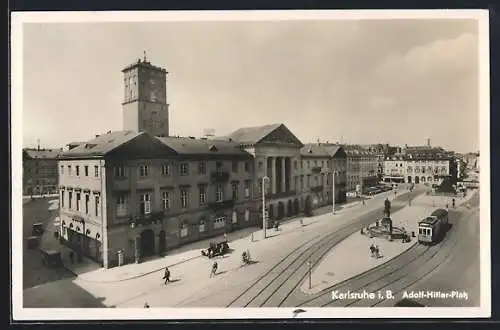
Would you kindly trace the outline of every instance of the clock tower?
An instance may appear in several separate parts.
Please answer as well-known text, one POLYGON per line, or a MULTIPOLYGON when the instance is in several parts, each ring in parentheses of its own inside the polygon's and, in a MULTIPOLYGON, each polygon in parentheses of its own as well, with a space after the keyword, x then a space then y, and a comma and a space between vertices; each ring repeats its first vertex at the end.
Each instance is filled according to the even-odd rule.
POLYGON ((169 136, 169 114, 166 93, 166 77, 168 72, 163 68, 157 67, 148 62, 144 53, 144 59, 130 65, 123 69, 124 79, 123 121, 123 129, 139 132, 147 132, 154 136, 169 136))

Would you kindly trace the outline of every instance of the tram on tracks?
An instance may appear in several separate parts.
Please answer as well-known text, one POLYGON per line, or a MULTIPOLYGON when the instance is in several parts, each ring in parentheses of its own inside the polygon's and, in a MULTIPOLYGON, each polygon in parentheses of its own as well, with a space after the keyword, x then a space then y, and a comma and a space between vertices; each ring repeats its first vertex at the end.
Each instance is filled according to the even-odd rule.
POLYGON ((442 240, 449 228, 448 211, 444 209, 437 209, 429 216, 422 220, 418 224, 418 242, 422 244, 434 244, 442 240))

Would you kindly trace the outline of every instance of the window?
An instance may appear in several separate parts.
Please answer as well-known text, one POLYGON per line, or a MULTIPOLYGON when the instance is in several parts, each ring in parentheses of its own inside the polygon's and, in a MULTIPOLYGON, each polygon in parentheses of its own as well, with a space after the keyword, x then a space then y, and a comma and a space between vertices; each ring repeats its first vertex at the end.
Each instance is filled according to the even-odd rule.
POLYGON ((166 191, 162 192, 162 200, 163 210, 166 211, 170 210, 171 208, 171 197, 170 192, 166 191))
POLYGON ((189 175, 189 164, 187 163, 181 163, 179 168, 180 170, 180 174, 181 176, 185 176, 189 175))
POLYGON ((188 235, 188 223, 183 223, 182 226, 180 233, 180 236, 181 238, 189 236, 188 235))
POLYGON ((65 193, 62 189, 61 192, 61 208, 65 208, 64 207, 65 193))
POLYGON ((232 161, 232 171, 233 173, 237 173, 238 171, 238 161, 232 161))
POLYGON ((223 217, 219 217, 214 220, 214 229, 216 229, 223 228, 225 225, 225 217, 221 216, 223 217))
POLYGON ((298 162, 296 159, 294 162, 294 169, 296 169, 297 171, 298 167, 298 162))
POLYGON ((64 167, 62 164, 60 167, 60 173, 61 175, 64 174, 64 167))
POLYGON ((128 210, 127 197, 125 194, 121 194, 116 197, 116 215, 119 217, 128 215, 128 210))
POLYGON ((304 189, 304 178, 301 174, 300 179, 300 188, 301 190, 304 189))
POLYGON ((204 161, 200 161, 199 163, 198 172, 199 170, 199 175, 206 175, 206 162, 204 161))
POLYGON ((205 230, 205 220, 203 219, 201 220, 200 221, 199 226, 199 230, 200 232, 204 232, 205 230))
POLYGON ((97 196, 94 196, 95 201, 94 206, 95 204, 95 211, 94 213, 96 217, 98 217, 100 213, 99 211, 100 207, 99 208, 100 204, 100 198, 97 194, 97 196))
POLYGON ((222 202, 224 198, 223 187, 221 185, 217 185, 216 188, 216 202, 222 202))
POLYGON ((79 176, 79 171, 80 167, 78 166, 76 166, 76 176, 79 176))
POLYGON ((88 177, 89 173, 88 174, 88 169, 89 169, 87 165, 85 166, 84 167, 84 172, 86 177, 88 177))
POLYGON ((80 193, 76 193, 76 211, 80 211, 80 199, 81 195, 80 193))
POLYGON ((164 164, 163 166, 162 164, 161 171, 161 175, 164 176, 170 176, 170 165, 168 164, 164 164))
POLYGON ((259 171, 260 170, 262 170, 263 164, 263 163, 261 160, 258 164, 259 171))
POLYGON ((180 190, 180 194, 181 206, 183 208, 188 208, 189 206, 189 194, 188 190, 184 188, 180 190))
POLYGON ((140 165, 139 170, 140 177, 146 177, 150 174, 149 173, 148 165, 140 165))
POLYGON ((235 211, 233 211, 232 216, 232 222, 233 224, 237 223, 237 217, 238 219, 237 212, 235 211))
POLYGON ((71 165, 69 165, 67 166, 68 170, 68 175, 71 175, 71 165))
POLYGON ((310 161, 306 161, 306 167, 309 168, 310 168, 310 161))
POLYGON ((114 167, 114 176, 117 177, 125 177, 125 169, 123 165, 119 165, 114 167))
POLYGON ((99 176, 99 166, 95 165, 97 166, 94 166, 94 175, 97 179, 99 176))
POLYGON ((85 194, 85 214, 89 214, 89 206, 90 196, 87 194, 85 194))
POLYGON ((245 180, 244 183, 244 195, 245 199, 249 199, 250 197, 250 180, 245 180))
POLYGON ((206 185, 199 185, 199 201, 200 205, 204 205, 206 203, 207 197, 207 189, 206 185))
POLYGON ((246 208, 244 217, 245 221, 249 221, 250 219, 250 211, 251 210, 247 209, 246 208))
POLYGON ((144 194, 140 195, 140 214, 142 215, 146 215, 151 213, 151 201, 150 194, 144 194))
POLYGON ((236 182, 234 183, 232 183, 232 199, 235 201, 239 200, 238 199, 238 183, 236 182))
POLYGON ((249 162, 245 162, 244 165, 244 171, 247 173, 251 172, 250 171, 250 164, 249 162))
POLYGON ((69 210, 72 210, 72 195, 73 195, 71 191, 69 192, 68 193, 68 206, 69 210))

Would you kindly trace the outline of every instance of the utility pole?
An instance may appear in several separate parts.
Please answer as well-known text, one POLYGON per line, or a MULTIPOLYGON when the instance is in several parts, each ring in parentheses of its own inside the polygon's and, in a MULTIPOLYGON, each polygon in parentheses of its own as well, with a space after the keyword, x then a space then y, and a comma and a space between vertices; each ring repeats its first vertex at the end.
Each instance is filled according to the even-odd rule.
POLYGON ((262 179, 262 215, 263 221, 262 219, 263 225, 263 238, 266 239, 266 235, 267 215, 265 200, 265 184, 269 179, 269 177, 265 176, 262 179))
POLYGON ((335 175, 336 171, 334 170, 333 169, 333 160, 332 163, 332 197, 332 213, 335 214, 335 175))

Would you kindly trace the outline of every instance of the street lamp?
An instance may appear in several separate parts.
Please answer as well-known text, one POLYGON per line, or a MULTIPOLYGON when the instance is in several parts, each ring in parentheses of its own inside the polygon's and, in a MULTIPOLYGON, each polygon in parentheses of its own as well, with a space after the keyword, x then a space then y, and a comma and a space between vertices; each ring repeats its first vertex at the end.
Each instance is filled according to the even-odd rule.
POLYGON ((335 169, 332 173, 332 212, 335 216, 335 176, 336 172, 335 169))
POLYGON ((269 177, 265 176, 262 179, 262 208, 263 234, 263 238, 266 239, 266 213, 265 194, 265 183, 270 180, 269 177))
POLYGON ((311 261, 307 261, 308 268, 308 272, 309 284, 308 282, 309 286, 309 290, 310 289, 312 288, 311 281, 311 261))

